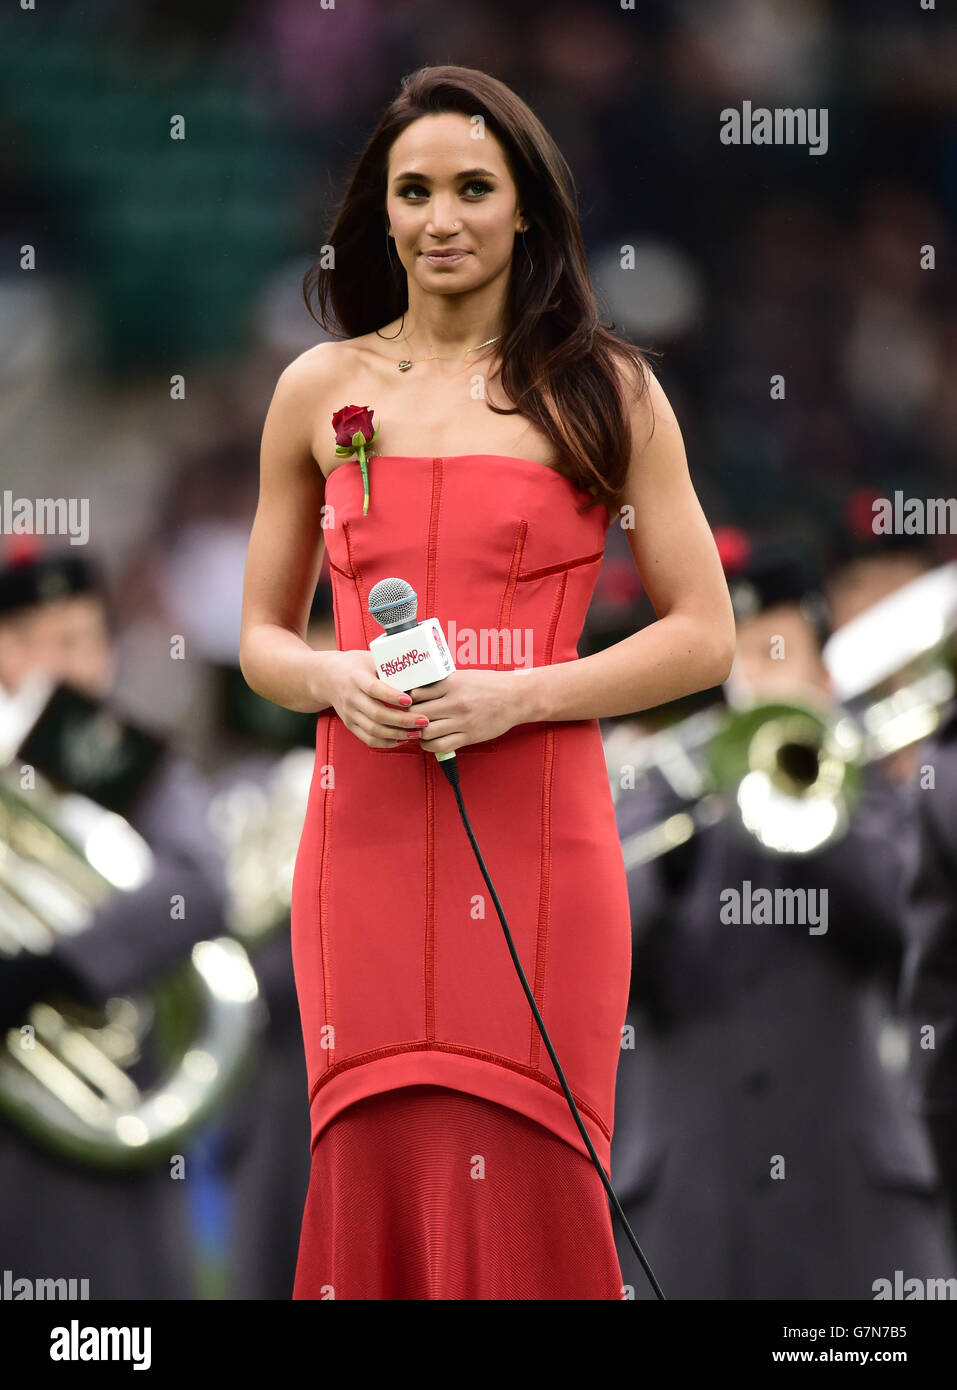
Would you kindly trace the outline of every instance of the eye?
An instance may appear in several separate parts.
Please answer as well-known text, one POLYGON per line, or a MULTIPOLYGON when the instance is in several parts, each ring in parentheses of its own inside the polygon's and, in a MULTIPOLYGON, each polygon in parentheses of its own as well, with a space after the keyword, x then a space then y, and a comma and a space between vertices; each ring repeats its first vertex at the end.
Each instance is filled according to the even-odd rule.
MULTIPOLYGON (((475 189, 480 189, 479 197, 492 190, 492 186, 485 179, 472 179, 464 186, 464 190, 475 189)), ((399 189, 398 196, 414 202, 418 199, 408 199, 408 195, 414 191, 422 192, 428 196, 428 192, 423 185, 408 184, 399 189)))

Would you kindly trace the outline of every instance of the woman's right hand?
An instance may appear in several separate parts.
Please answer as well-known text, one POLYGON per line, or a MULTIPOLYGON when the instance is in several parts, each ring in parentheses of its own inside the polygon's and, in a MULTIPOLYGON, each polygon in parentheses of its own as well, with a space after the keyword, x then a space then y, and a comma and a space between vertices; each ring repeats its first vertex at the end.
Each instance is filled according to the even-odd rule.
POLYGON ((329 664, 326 680, 327 696, 332 707, 353 734, 372 748, 394 748, 409 741, 409 732, 415 739, 428 724, 426 717, 412 712, 411 698, 379 677, 372 654, 367 650, 359 650, 327 651, 322 654, 329 664))

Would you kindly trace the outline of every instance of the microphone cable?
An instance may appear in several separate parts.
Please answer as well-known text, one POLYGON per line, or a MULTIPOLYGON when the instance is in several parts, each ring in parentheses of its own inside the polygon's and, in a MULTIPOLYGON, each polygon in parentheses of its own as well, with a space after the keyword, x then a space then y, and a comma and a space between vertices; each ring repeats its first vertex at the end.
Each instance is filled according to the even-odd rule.
POLYGON ((482 874, 491 895, 503 929, 509 951, 541 1035, 575 1121, 605 1188, 610 1202, 659 1300, 665 1301, 665 1296, 626 1218, 619 1201, 606 1175, 582 1120, 548 1035, 516 950, 505 915, 477 843, 467 815, 461 793, 457 760, 454 753, 435 755, 446 778, 453 789, 464 826, 482 874))
MULTIPOLYGON (((379 677, 389 679, 413 663, 421 668, 419 677, 412 685, 434 685, 455 669, 443 635, 434 618, 417 623, 417 595, 411 584, 398 576, 390 576, 375 583, 368 594, 368 613, 384 630, 384 635, 371 641, 370 647, 379 677), (409 635, 412 631, 416 634, 409 648, 409 635)), ((472 830, 461 794, 457 761, 454 750, 443 753, 433 753, 453 789, 466 832, 501 922, 510 954, 539 1030, 575 1121, 614 1210, 659 1300, 666 1299, 659 1284, 635 1237, 606 1175, 582 1120, 548 1035, 516 950, 505 915, 472 830)))

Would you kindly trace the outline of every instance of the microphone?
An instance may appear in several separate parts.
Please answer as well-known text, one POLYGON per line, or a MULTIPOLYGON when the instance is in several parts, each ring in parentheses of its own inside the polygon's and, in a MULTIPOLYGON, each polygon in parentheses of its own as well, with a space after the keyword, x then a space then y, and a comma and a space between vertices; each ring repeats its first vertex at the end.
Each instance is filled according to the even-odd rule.
MULTIPOLYGON (((375 583, 369 594, 368 613, 386 631, 369 644, 379 677, 404 691, 438 682, 456 669, 441 627, 435 618, 417 621, 417 593, 408 582, 392 576, 375 583)), ((440 762, 455 758, 455 750, 433 754, 440 762)))

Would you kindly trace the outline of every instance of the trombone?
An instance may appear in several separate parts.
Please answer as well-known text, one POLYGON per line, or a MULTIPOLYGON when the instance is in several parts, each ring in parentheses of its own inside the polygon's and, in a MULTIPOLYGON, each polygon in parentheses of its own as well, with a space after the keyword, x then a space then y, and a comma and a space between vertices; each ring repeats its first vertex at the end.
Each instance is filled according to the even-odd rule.
POLYGON ((822 654, 839 702, 834 710, 823 710, 802 702, 770 701, 731 708, 711 707, 656 733, 641 735, 611 733, 605 743, 613 799, 616 803, 654 769, 687 806, 648 828, 625 837, 622 848, 626 870, 667 853, 704 828, 732 816, 763 847, 778 854, 808 854, 844 836, 860 789, 863 769, 931 735, 957 691, 951 641, 957 626, 957 562, 951 562, 915 579, 846 624, 828 639, 822 654))

